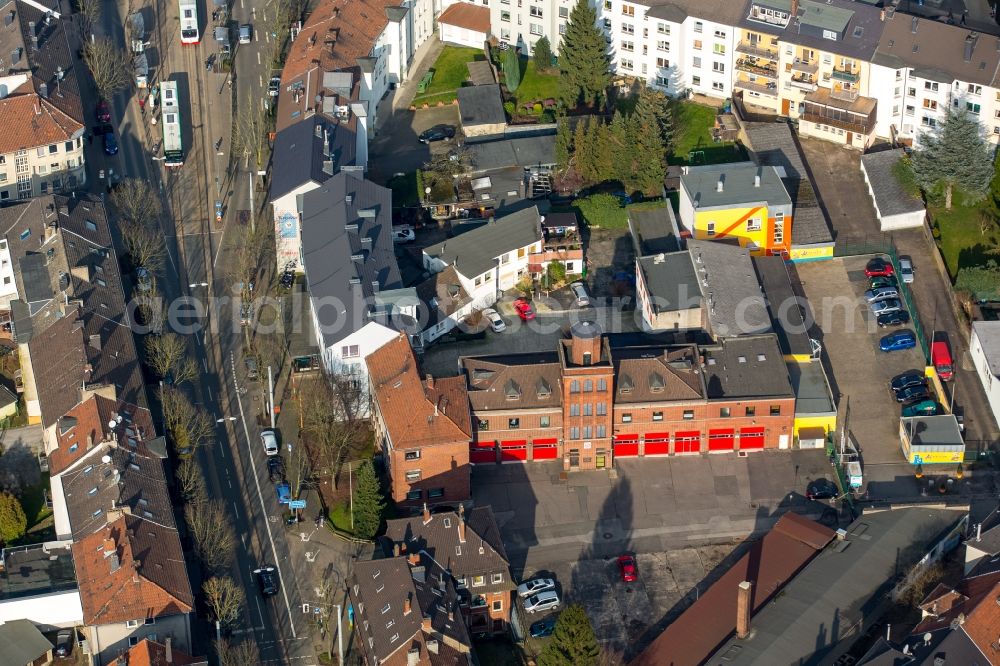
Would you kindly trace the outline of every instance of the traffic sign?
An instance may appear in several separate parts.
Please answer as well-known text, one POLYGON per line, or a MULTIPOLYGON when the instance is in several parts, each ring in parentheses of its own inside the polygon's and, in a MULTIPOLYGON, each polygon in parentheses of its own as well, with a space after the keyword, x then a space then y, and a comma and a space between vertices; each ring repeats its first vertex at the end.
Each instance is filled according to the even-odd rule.
POLYGON ((306 509, 306 500, 301 499, 299 500, 291 500, 288 504, 289 509, 306 509))

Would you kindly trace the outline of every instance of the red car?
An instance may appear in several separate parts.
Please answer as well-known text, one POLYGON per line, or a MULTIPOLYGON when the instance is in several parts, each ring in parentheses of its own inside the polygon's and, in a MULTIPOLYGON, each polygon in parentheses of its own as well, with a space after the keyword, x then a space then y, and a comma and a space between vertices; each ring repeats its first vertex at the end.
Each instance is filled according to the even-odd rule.
POLYGON ((627 554, 621 556, 617 559, 623 582, 633 582, 637 580, 637 567, 636 562, 633 556, 627 554))
POLYGON ((875 277, 892 276, 894 273, 894 268, 891 262, 885 260, 877 257, 868 262, 865 269, 865 275, 868 277, 875 277))
POLYGON ((536 315, 529 301, 519 297, 514 303, 514 307, 520 319, 526 321, 534 319, 536 315))
POLYGON ((102 99, 97 105, 95 114, 96 118, 99 123, 111 123, 111 118, 110 109, 108 103, 102 99))

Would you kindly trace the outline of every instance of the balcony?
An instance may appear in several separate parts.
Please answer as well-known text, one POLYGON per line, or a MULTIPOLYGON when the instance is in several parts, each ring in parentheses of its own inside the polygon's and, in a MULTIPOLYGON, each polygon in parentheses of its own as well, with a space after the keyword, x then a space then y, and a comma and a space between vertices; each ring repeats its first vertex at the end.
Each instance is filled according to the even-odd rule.
POLYGON ((847 89, 840 86, 836 86, 831 89, 829 96, 833 99, 849 102, 853 102, 857 100, 859 96, 859 91, 855 89, 847 89))
POLYGON ((736 60, 736 69, 742 71, 750 73, 759 76, 772 79, 777 79, 778 75, 777 67, 773 66, 767 67, 759 65, 756 58, 741 58, 736 60))
POLYGON ((792 70, 811 74, 815 74, 818 70, 818 62, 796 57, 791 66, 792 70))
POLYGON ((817 90, 817 83, 812 79, 804 77, 793 77, 790 81, 790 85, 795 88, 811 92, 817 90))
POLYGON ((854 99, 846 100, 833 94, 833 91, 827 88, 820 88, 804 98, 804 107, 800 118, 809 122, 837 127, 848 131, 869 134, 874 130, 878 102, 872 98, 858 96, 855 91, 848 91, 854 94, 854 99))
POLYGON ((769 49, 761 47, 759 42, 748 42, 744 41, 737 44, 736 49, 737 52, 777 61, 779 57, 779 52, 775 49, 769 49))
POLYGON ((860 73, 853 72, 849 70, 834 68, 831 73, 831 79, 852 83, 858 82, 860 78, 860 73))
POLYGON ((734 88, 739 89, 756 92, 760 94, 775 97, 777 96, 777 84, 773 83, 761 84, 750 81, 741 80, 737 79, 734 83, 734 88))

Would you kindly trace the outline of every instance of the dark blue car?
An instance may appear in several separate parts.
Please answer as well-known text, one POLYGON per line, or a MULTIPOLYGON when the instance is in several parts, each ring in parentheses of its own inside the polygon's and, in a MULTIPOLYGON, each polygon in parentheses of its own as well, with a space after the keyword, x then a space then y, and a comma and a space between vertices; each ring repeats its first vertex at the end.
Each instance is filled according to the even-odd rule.
POLYGON ((113 131, 108 130, 103 137, 104 150, 107 155, 116 155, 119 149, 117 141, 113 131))
POLYGON ((279 504, 287 505, 291 499, 290 486, 288 482, 281 482, 276 487, 277 497, 279 504))
POLYGON ((916 344, 915 334, 909 330, 905 330, 882 337, 880 341, 880 349, 884 352, 899 351, 914 348, 916 344))
POLYGON ((530 627, 530 635, 534 638, 540 638, 550 636, 554 631, 557 618, 556 616, 550 616, 535 622, 530 627))

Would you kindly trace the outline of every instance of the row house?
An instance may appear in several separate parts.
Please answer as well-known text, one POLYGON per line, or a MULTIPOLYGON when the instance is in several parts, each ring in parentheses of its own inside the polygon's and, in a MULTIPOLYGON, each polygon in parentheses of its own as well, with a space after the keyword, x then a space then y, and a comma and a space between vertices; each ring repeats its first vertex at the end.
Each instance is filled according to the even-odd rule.
POLYGON ((418 507, 422 504, 456 503, 470 498, 469 462, 469 443, 472 432, 468 399, 464 377, 435 378, 431 376, 421 379, 416 357, 406 335, 401 333, 397 338, 366 357, 372 406, 370 411, 376 446, 382 452, 389 478, 392 498, 400 506, 418 507))
POLYGON ((882 33, 885 14, 875 7, 845 0, 818 1, 814 0, 751 0, 740 22, 734 88, 746 105, 799 120, 799 132, 864 150, 875 137, 876 100, 869 95, 869 65, 882 33))
POLYGON ((870 87, 878 101, 877 135, 918 147, 921 134, 934 131, 943 120, 948 108, 963 109, 979 120, 982 135, 993 144, 1000 142, 1000 38, 979 34, 962 27, 903 14, 887 9, 883 37, 872 60, 870 87))
POLYGON ((474 436, 469 455, 472 464, 553 459, 561 460, 565 469, 598 469, 610 467, 618 457, 752 451, 790 448, 793 439, 795 398, 774 334, 722 338, 715 346, 613 347, 594 322, 578 322, 555 352, 537 352, 485 357, 463 357, 461 362, 468 381, 474 436))
POLYGON ((668 94, 686 96, 689 92, 719 98, 731 97, 736 25, 742 12, 739 3, 720 1, 673 0, 668 2, 624 2, 620 0, 604 0, 598 6, 599 24, 607 35, 614 71, 619 75, 636 78, 668 94))

